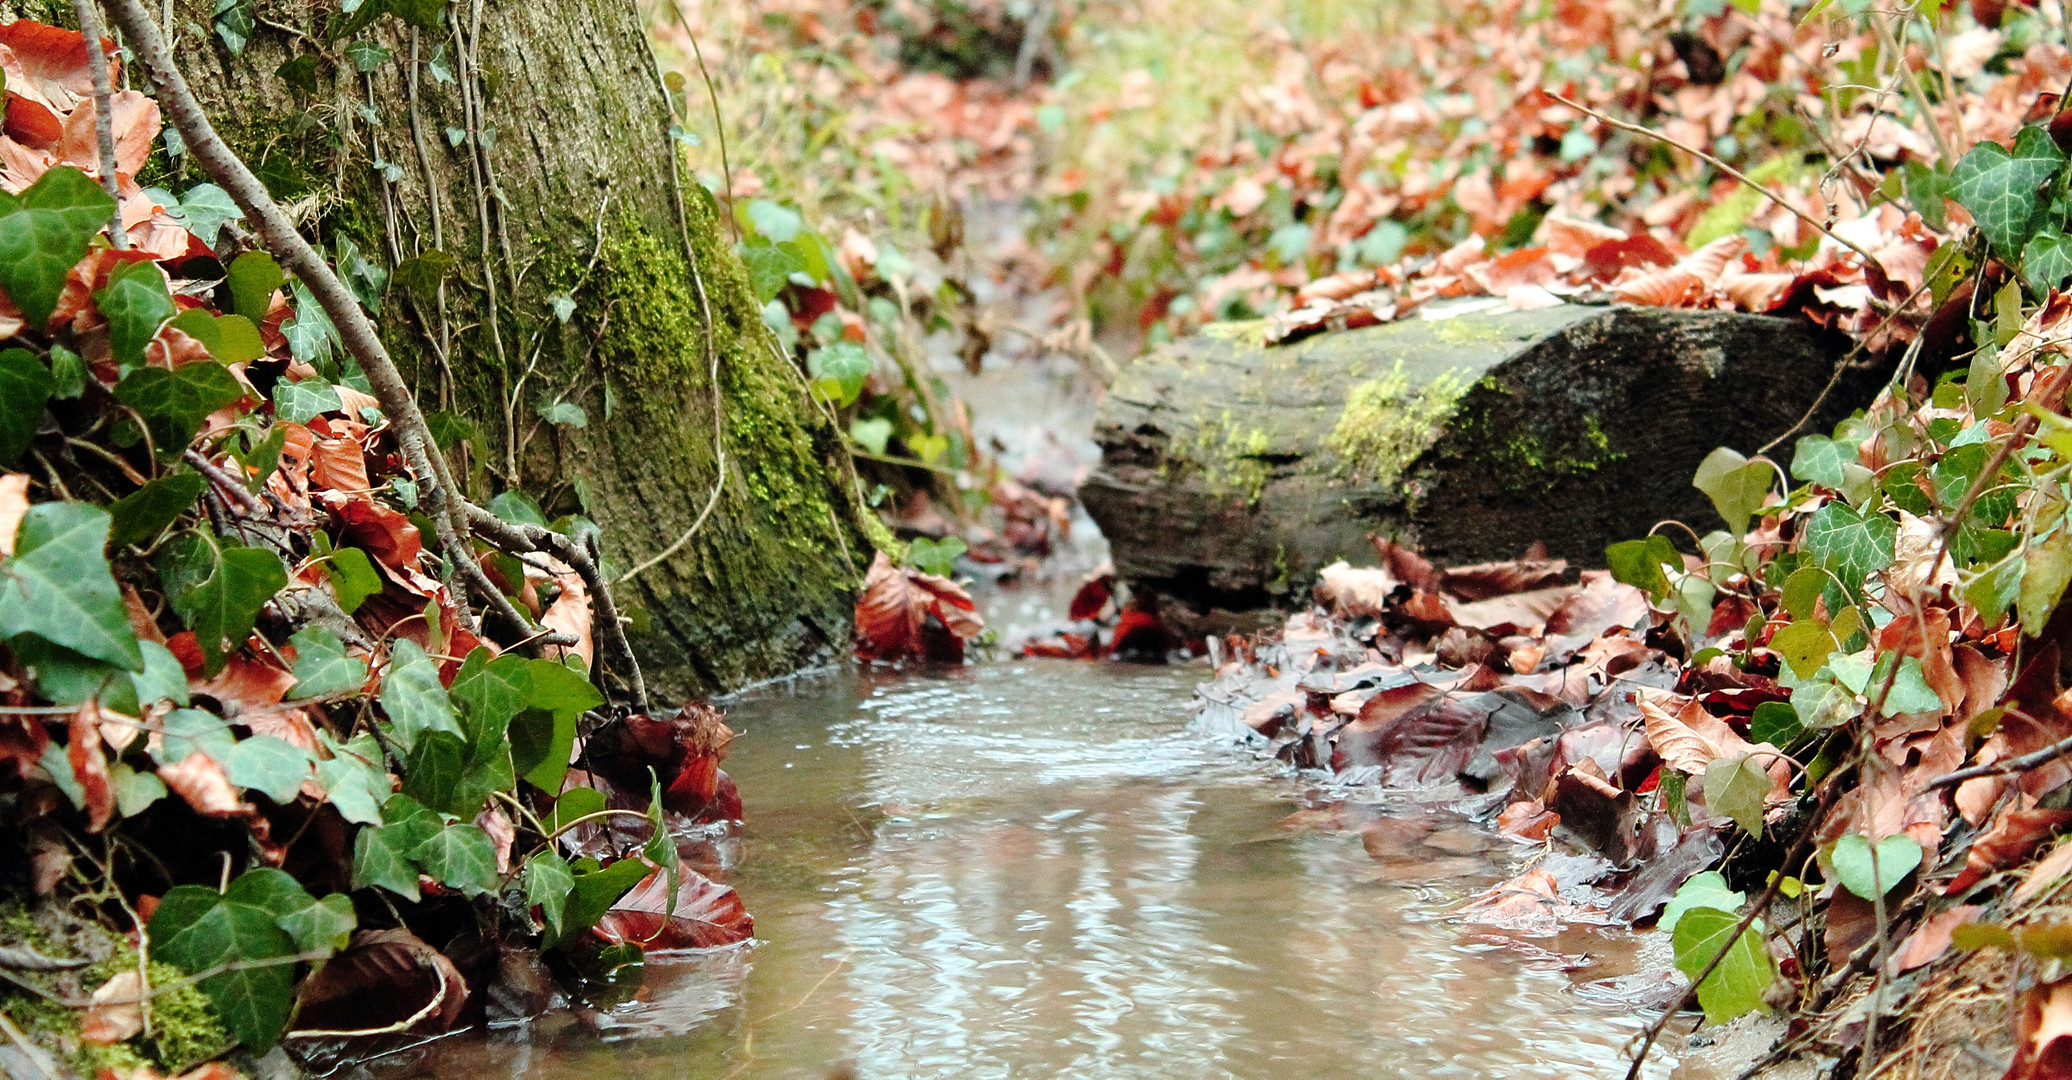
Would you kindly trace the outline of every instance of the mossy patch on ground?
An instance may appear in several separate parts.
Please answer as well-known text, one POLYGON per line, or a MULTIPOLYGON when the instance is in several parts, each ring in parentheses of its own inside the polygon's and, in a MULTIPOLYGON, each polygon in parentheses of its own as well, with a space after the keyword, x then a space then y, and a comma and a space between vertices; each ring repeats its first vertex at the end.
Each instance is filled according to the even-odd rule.
POLYGON ((1459 371, 1444 371, 1423 386, 1413 386, 1399 360, 1387 375, 1355 384, 1328 441, 1338 458, 1336 472, 1343 479, 1387 485, 1395 483, 1438 436, 1472 382, 1459 371))

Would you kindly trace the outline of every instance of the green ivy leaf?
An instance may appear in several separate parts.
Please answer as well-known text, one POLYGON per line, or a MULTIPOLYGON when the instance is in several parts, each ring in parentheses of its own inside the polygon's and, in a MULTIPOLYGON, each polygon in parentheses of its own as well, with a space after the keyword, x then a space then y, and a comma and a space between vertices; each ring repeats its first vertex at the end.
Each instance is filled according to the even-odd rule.
POLYGON ((341 609, 352 615, 366 599, 383 591, 385 585, 365 551, 356 547, 342 547, 334 550, 325 566, 326 572, 333 586, 341 609))
POLYGON ((118 761, 110 766, 110 785, 115 797, 118 813, 125 818, 136 816, 168 794, 165 785, 154 772, 135 770, 126 763, 118 761))
POLYGON ((41 328, 48 324, 71 268, 85 256, 90 240, 110 220, 115 204, 93 179, 72 166, 57 166, 49 170, 19 196, 12 209, 0 216, 0 284, 32 327, 41 328))
POLYGON ((954 572, 956 558, 968 550, 966 542, 960 537, 950 536, 938 542, 925 537, 918 537, 911 542, 906 560, 911 565, 925 573, 948 577, 954 572))
POLYGON ((212 538, 190 533, 165 545, 156 563, 173 608, 196 636, 209 675, 221 670, 227 654, 242 647, 251 633, 260 609, 287 584, 286 571, 278 555, 267 549, 219 545, 212 538))
POLYGON ((1765 798, 1771 787, 1771 782, 1758 760, 1752 754, 1734 759, 1719 758, 1708 764, 1704 778, 1704 792, 1708 808, 1732 819, 1751 836, 1760 837, 1763 833, 1765 798))
POLYGON ((346 47, 345 53, 360 73, 366 74, 377 70, 392 59, 392 55, 388 50, 377 43, 359 39, 346 47))
POLYGON ((347 654, 342 641, 335 633, 320 626, 310 625, 296 632, 288 642, 295 651, 293 673, 297 681, 287 694, 290 699, 318 698, 358 691, 365 686, 368 666, 365 659, 347 654))
POLYGON ((1737 913, 1745 900, 1745 893, 1730 889, 1723 875, 1716 871, 1704 871, 1693 876, 1684 883, 1666 905, 1657 923, 1657 929, 1664 933, 1673 933, 1674 927, 1684 913, 1695 908, 1710 908, 1731 913, 1737 913))
POLYGON ((253 361, 266 355, 266 349, 256 325, 241 315, 213 315, 200 307, 179 314, 172 319, 170 325, 201 343, 213 359, 226 364, 253 361))
POLYGON ((354 890, 378 886, 412 901, 420 899, 418 868, 408 856, 402 835, 390 826, 363 827, 355 837, 350 885, 354 890))
POLYGON ((83 358, 77 353, 61 344, 53 343, 49 353, 50 372, 55 385, 54 397, 64 400, 75 400, 83 395, 87 379, 86 367, 83 358))
POLYGON ((1765 946, 1763 922, 1757 920, 1737 937, 1731 937, 1740 920, 1737 914, 1711 907, 1695 907, 1685 912, 1677 922, 1673 935, 1676 968, 1693 980, 1723 951, 1726 956, 1698 988, 1698 999, 1709 1023, 1723 1023, 1750 1012, 1764 1008, 1763 993, 1776 976, 1775 966, 1765 946))
POLYGON ((1839 646, 1828 626, 1815 619, 1802 619, 1777 630, 1770 639, 1769 647, 1780 655, 1798 678, 1805 679, 1814 675, 1839 646))
POLYGON ((380 826, 383 821, 381 805, 391 794, 390 779, 386 769, 379 764, 382 760, 381 752, 372 735, 364 733, 342 747, 336 744, 326 732, 319 735, 332 756, 317 763, 318 782, 333 805, 346 820, 355 824, 380 826))
POLYGON ((2025 557, 2018 556, 2002 560, 1992 567, 1979 573, 1963 590, 1964 599, 1978 609, 1981 618, 1988 627, 1995 625, 2008 608, 2017 601, 2027 566, 2025 557))
POLYGON ((2024 279, 2037 295, 2042 296, 2063 283, 2072 273, 2072 242, 2055 228, 2046 228, 2027 241, 2021 257, 2021 269, 2024 279))
POLYGON ((27 450, 42 423, 48 401, 56 394, 58 387, 48 368, 31 352, 17 347, 0 351, 0 463, 11 463, 27 450))
POLYGON ((526 861, 522 880, 528 907, 538 906, 545 931, 546 944, 552 945, 564 936, 564 920, 568 902, 575 886, 575 880, 565 861, 551 849, 539 852, 526 861))
POLYGON ((489 648, 478 647, 465 658, 448 691, 450 699, 463 713, 469 741, 478 745, 501 739, 503 730, 512 718, 527 706, 532 691, 527 659, 511 652, 492 658, 489 648))
POLYGON ((193 505, 206 485, 206 478, 194 471, 179 471, 163 475, 117 501, 110 507, 112 522, 109 543, 117 548, 144 543, 172 524, 193 505))
POLYGON ((308 752, 274 736, 254 735, 239 741, 222 762, 230 781, 237 786, 260 791, 277 804, 286 805, 296 798, 302 782, 312 776, 312 757, 308 752))
POLYGON ((419 734, 404 760, 402 792, 433 810, 458 816, 470 816, 480 805, 468 805, 461 791, 468 749, 466 742, 457 734, 444 731, 428 731, 419 734))
POLYGON ((106 511, 84 503, 48 502, 30 507, 18 528, 15 557, 0 561, 0 640, 26 633, 129 671, 144 671, 144 659, 128 620, 127 611, 104 554, 111 519, 106 511))
POLYGON ((853 420, 849 430, 850 437, 870 453, 882 456, 887 452, 887 444, 894 431, 894 427, 891 421, 876 417, 853 420))
POLYGON ((1746 532, 1749 519, 1758 512, 1771 489, 1775 473, 1766 463, 1751 461, 1731 449, 1720 447, 1711 452, 1699 466, 1693 485, 1706 494, 1732 533, 1738 535, 1746 532))
POLYGON ((117 400, 136 409, 149 426, 159 455, 174 458, 188 445, 206 415, 239 400, 246 393, 242 384, 223 366, 213 363, 190 363, 174 371, 153 367, 140 367, 124 376, 113 393, 117 400))
POLYGON ((1874 901, 1897 885, 1922 862, 1922 851, 1918 842, 1903 834, 1887 836, 1873 848, 1868 839, 1860 834, 1848 833, 1838 839, 1829 855, 1829 861, 1840 884, 1862 899, 1874 901))
POLYGON ((244 902, 266 909, 294 942, 298 952, 334 952, 344 947, 357 921, 349 899, 341 894, 331 894, 320 900, 312 896, 288 873, 268 866, 248 870, 233 886, 232 891, 244 902))
POLYGON ((94 295, 96 305, 107 320, 111 347, 115 358, 125 372, 145 364, 145 350, 163 325, 174 317, 176 310, 163 275, 155 262, 122 263, 110 276, 108 284, 94 295))
POLYGON ((387 0, 388 9, 398 18, 409 25, 428 32, 436 32, 441 28, 448 0, 387 0))
POLYGON ((1766 743, 1781 748, 1787 747, 1804 733, 1805 729, 1793 707, 1786 702, 1771 701, 1758 704, 1751 717, 1750 728, 1750 740, 1759 743, 1766 743))
POLYGON ((577 404, 565 401, 552 402, 543 400, 537 404, 536 411, 540 418, 550 424, 581 429, 588 427, 587 413, 577 404))
POLYGON ((1881 686, 1891 670, 1894 659, 1898 659, 1898 672, 1892 675, 1892 685, 1883 703, 1883 715, 1890 716, 1930 713, 1940 714, 1945 708, 1941 697, 1927 684, 1921 661, 1911 656, 1901 657, 1891 651, 1882 654, 1870 682, 1870 686, 1881 686))
POLYGON ((283 378, 275 382, 272 395, 277 414, 281 419, 298 424, 306 424, 321 414, 341 410, 343 406, 335 387, 320 378, 312 377, 296 381, 283 378))
POLYGON ((201 183, 189 189, 179 197, 179 215, 187 229, 212 249, 217 245, 223 223, 243 220, 243 212, 223 189, 212 183, 201 183))
POLYGON ((602 793, 593 788, 571 788, 557 797, 552 812, 543 823, 549 835, 555 834, 579 820, 607 809, 602 793))
POLYGON ((297 281, 292 288, 294 315, 280 327, 289 344, 292 358, 312 364, 322 370, 330 370, 332 350, 341 343, 338 333, 327 314, 304 285, 297 281))
POLYGON ((151 751, 152 758, 161 764, 177 763, 192 753, 201 753, 219 762, 225 758, 234 747, 236 739, 227 721, 201 709, 185 708, 174 710, 160 720, 162 738, 157 749, 151 751))
MULTIPOLYGON (((229 963, 264 963, 297 954, 295 939, 279 925, 278 915, 264 903, 270 898, 266 881, 247 882, 250 873, 232 882, 225 893, 189 884, 168 889, 147 925, 155 956, 193 975, 229 963)), ((250 1050, 258 1053, 271 1046, 285 1028, 294 1002, 295 963, 274 963, 220 972, 199 982, 228 1031, 250 1050)))
POLYGON ((410 851, 409 855, 434 879, 469 896, 482 895, 494 891, 498 882, 494 844, 481 828, 471 823, 452 823, 438 830, 410 851))
POLYGON ((447 693, 440 680, 437 666, 414 641, 400 640, 392 647, 390 664, 383 678, 380 700, 391 722, 396 742, 407 751, 414 747, 419 736, 429 731, 444 731, 460 739, 464 734, 456 721, 447 693))
POLYGON ((576 726, 582 713, 603 703, 603 696, 583 675, 551 660, 539 659, 527 661, 529 689, 528 708, 512 720, 508 729, 513 766, 517 774, 545 792, 558 792, 567 769, 576 726))
POLYGON ((1882 513, 1860 512, 1842 501, 1828 501, 1807 520, 1804 535, 1805 548, 1818 566, 1832 573, 1852 590, 1859 588, 1869 574, 1891 566, 1895 557, 1897 524, 1882 513))
POLYGON ((1790 470, 1792 477, 1835 490, 1841 490, 1846 482, 1843 466, 1858 463, 1859 454, 1853 444, 1817 435, 1801 437, 1795 444, 1790 470))
POLYGON ((241 55, 257 28, 256 17, 252 8, 251 0, 217 0, 214 6, 212 22, 216 33, 227 49, 234 57, 241 55))
POLYGON ((642 859, 632 857, 622 859, 601 870, 575 874, 564 925, 565 936, 571 936, 589 928, 621 897, 656 869, 642 859))
POLYGON ((862 345, 853 342, 841 341, 810 352, 807 357, 809 372, 824 395, 841 407, 856 400, 873 368, 872 361, 862 345))
POLYGON ((229 310, 255 323, 263 322, 271 307, 273 293, 286 282, 286 277, 273 257, 263 251, 248 251, 234 259, 228 269, 225 284, 229 292, 229 310))
POLYGON ((764 243, 740 245, 741 257, 749 272, 751 284, 755 291, 759 303, 767 303, 783 290, 791 274, 804 270, 804 262, 800 255, 790 247, 764 243))
POLYGON ((1624 541, 1606 547, 1607 566, 1615 580, 1640 588, 1653 599, 1660 600, 1669 594, 1670 584, 1663 568, 1668 567, 1680 573, 1683 568, 1682 557, 1667 538, 1658 534, 1643 539, 1624 541))
POLYGON ((1979 142, 1959 160, 1952 171, 1950 195, 1971 213, 1979 229, 2002 255, 2013 257, 2022 251, 2039 207, 2039 188, 2054 176, 2066 159, 2044 127, 2030 124, 2018 132, 2012 152, 1992 142, 1979 142))

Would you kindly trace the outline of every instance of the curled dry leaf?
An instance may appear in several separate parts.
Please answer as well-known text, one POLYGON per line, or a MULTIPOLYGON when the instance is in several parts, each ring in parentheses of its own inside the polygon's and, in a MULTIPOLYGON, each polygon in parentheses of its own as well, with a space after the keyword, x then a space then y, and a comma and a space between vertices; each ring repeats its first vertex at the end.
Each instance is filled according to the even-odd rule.
POLYGON ((12 557, 20 524, 30 505, 27 496, 29 477, 26 473, 7 473, 0 476, 0 557, 12 557))
POLYGON ((1391 595, 1402 583, 1384 568, 1355 568, 1345 561, 1341 560, 1321 569, 1316 592, 1319 599, 1332 606, 1336 614, 1349 617, 1379 617, 1386 608, 1391 595))
POLYGON ((195 749, 177 762, 159 764, 156 773, 170 790, 179 795, 197 812, 206 816, 223 817, 240 816, 250 812, 251 808, 241 800, 221 764, 203 752, 195 749))
POLYGON ((2031 986, 2022 992, 2015 1010, 2015 1029, 2016 1053, 2003 1080, 2059 1080, 2072 1074, 2072 979, 2031 986))
POLYGON ((406 929, 355 932, 348 948, 330 959, 301 984, 294 1031, 305 1033, 320 1032, 342 1035, 405 1030, 427 1034, 448 1031, 458 1019, 468 996, 468 986, 451 961, 406 929))
POLYGON ((646 951, 709 948, 736 944, 753 937, 753 922, 734 888, 717 883, 688 867, 682 869, 673 897, 669 889, 668 875, 658 869, 613 905, 593 928, 593 934, 606 943, 635 945, 646 951))
POLYGON ((591 600, 581 576, 558 561, 553 564, 556 583, 563 591, 541 616, 540 625, 575 638, 575 645, 565 647, 583 661, 586 669, 592 666, 595 651, 591 600))
POLYGON ((857 604, 855 625, 857 654, 865 660, 895 660, 910 657, 953 661, 962 659, 963 643, 977 637, 985 627, 968 592, 947 578, 893 565, 884 552, 879 552, 866 578, 857 604))
POLYGON ((95 702, 89 701, 74 714, 69 725, 67 758, 82 793, 89 818, 88 832, 99 832, 113 816, 115 804, 107 761, 102 749, 100 730, 101 711, 95 702))
POLYGON ((1991 874, 2013 866, 2025 859, 2042 843, 2072 821, 2072 810, 2010 809, 2002 811, 1987 832, 1972 842, 1964 867, 1946 890, 1946 895, 1959 894, 1991 874))
POLYGON ((1722 756, 1724 749, 1663 708, 1651 695, 1635 695, 1649 743, 1667 766, 1692 776, 1702 776, 1710 763, 1722 756))
POLYGON ((88 1043, 106 1046, 127 1040, 143 1030, 143 980, 136 968, 129 968, 115 974, 92 993, 90 1004, 81 1018, 79 1028, 80 1039, 88 1043))

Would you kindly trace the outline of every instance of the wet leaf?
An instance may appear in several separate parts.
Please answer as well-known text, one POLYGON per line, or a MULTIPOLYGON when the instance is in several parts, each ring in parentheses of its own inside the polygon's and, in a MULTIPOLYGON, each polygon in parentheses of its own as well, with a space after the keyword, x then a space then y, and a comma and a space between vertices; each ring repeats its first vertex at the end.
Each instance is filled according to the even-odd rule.
POLYGON ((593 934, 605 942, 636 944, 645 951, 710 948, 746 941, 753 935, 753 922, 734 889, 717 883, 686 867, 676 874, 650 873, 639 885, 615 902, 593 927, 593 934))
POLYGON ((326 963, 297 989, 297 1032, 372 1032, 391 1028, 420 1015, 422 1019, 407 1030, 431 1035, 450 1029, 458 1021, 468 998, 468 985, 450 960, 404 928, 355 933, 346 949, 326 963))
POLYGON ((498 879, 494 847, 488 835, 472 822, 457 822, 445 826, 427 837, 408 852, 409 857, 423 867, 426 873, 442 884, 459 890, 466 896, 484 895, 495 889, 498 879))

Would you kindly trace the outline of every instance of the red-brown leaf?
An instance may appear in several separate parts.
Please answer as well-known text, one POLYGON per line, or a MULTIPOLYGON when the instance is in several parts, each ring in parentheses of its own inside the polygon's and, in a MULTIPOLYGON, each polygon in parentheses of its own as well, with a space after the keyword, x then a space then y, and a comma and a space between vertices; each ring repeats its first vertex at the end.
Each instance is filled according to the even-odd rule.
POLYGON ((753 934, 753 921, 733 887, 721 885, 688 868, 682 869, 671 907, 667 876, 661 870, 651 874, 613 905, 593 928, 593 934, 604 942, 633 944, 647 951, 706 948, 729 945, 748 940, 753 934))
POLYGON ((866 578, 856 609, 855 634, 858 655, 867 660, 890 660, 939 654, 945 646, 953 646, 960 658, 962 642, 977 637, 984 625, 968 592, 947 578, 893 565, 884 552, 879 552, 866 578), (940 627, 932 642, 927 638, 931 627, 940 627))

